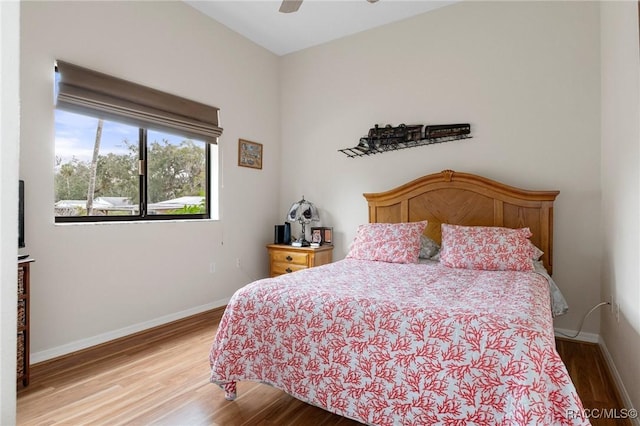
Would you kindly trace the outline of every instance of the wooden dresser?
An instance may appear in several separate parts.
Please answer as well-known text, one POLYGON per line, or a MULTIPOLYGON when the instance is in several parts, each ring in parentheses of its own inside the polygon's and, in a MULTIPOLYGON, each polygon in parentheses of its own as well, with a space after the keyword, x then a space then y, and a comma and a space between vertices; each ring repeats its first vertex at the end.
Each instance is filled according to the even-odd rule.
POLYGON ((269 244, 267 247, 269 253, 270 265, 270 277, 273 277, 303 269, 309 268, 326 264, 332 262, 333 245, 326 245, 315 248, 309 247, 296 247, 288 245, 278 244, 269 244))
POLYGON ((27 386, 29 382, 30 365, 29 354, 30 349, 29 340, 30 326, 29 322, 30 302, 30 266, 34 259, 29 258, 18 261, 17 272, 18 270, 18 283, 17 294, 18 298, 17 317, 17 383, 22 382, 23 386, 27 386))

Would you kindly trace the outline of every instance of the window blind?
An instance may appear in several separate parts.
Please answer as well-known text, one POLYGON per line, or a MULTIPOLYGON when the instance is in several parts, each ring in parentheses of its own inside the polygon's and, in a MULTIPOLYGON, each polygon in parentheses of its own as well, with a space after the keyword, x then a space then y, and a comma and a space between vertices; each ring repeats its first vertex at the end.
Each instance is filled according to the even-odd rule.
POLYGON ((223 129, 219 127, 218 118, 219 109, 217 108, 114 77, 95 71, 58 60, 57 69, 59 73, 58 92, 56 102, 56 107, 70 111, 125 123, 141 127, 174 133, 215 144, 223 129))

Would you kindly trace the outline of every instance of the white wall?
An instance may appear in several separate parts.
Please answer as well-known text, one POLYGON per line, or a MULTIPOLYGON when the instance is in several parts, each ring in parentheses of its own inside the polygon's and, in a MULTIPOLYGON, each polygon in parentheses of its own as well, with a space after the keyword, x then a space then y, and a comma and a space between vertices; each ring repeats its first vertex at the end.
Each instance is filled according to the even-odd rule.
POLYGON ((619 323, 616 319, 615 313, 608 310, 603 314, 601 336, 624 382, 628 399, 626 403, 640 408, 640 365, 638 358, 640 347, 640 230, 638 222, 640 215, 640 57, 638 26, 638 2, 602 2, 601 6, 602 50, 602 196, 603 242, 604 251, 601 298, 608 301, 612 295, 620 307, 619 323))
MULTIPOLYGON (((282 180, 281 211, 303 194, 321 209, 322 226, 334 226, 336 243, 335 258, 344 257, 357 225, 368 221, 366 203, 361 193, 387 190, 422 175, 446 169, 475 173, 522 188, 561 190, 555 206, 554 277, 570 304, 570 313, 555 320, 558 328, 575 329, 584 312, 600 301, 600 93, 599 10, 596 2, 464 2, 284 57, 282 67, 282 180), (336 150, 356 145, 374 124, 444 124, 457 122, 471 122, 473 139, 350 159, 336 150)), ((598 312, 586 322, 585 331, 598 333, 598 312)))
POLYGON ((35 362, 135 330, 226 303, 237 287, 267 275, 266 243, 272 242, 273 224, 282 222, 278 204, 280 171, 278 57, 218 24, 182 2, 61 2, 21 2, 21 64, 22 140, 20 174, 26 184, 26 210, 27 250, 37 260, 32 269, 32 355, 35 362), (53 62, 56 58, 221 108, 220 119, 224 132, 220 140, 221 221, 57 225, 53 224, 54 183, 53 62), (237 145, 238 137, 264 143, 264 162, 262 170, 237 167, 237 145), (210 273, 210 263, 216 263, 216 273, 210 273))
POLYGON ((16 359, 17 275, 16 271, 17 239, 17 222, 19 135, 19 95, 18 91, 19 75, 19 21, 20 11, 18 2, 0 2, 0 87, 0 261, 0 310, 1 314, 0 325, 0 425, 11 425, 16 423, 16 359))

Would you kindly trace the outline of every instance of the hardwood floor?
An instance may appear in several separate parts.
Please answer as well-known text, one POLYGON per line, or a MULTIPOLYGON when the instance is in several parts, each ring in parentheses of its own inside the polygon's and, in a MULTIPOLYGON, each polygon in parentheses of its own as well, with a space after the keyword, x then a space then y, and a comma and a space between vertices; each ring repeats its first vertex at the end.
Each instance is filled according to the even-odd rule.
MULTIPOLYGON (((19 425, 190 425, 268 426, 273 425, 355 425, 359 424, 297 400, 274 388, 256 383, 242 382, 238 384, 238 399, 233 403, 226 402, 223 392, 208 382, 208 352, 222 313, 219 309, 54 360, 32 366, 31 381, 29 387, 18 389, 17 418, 19 425)), ((557 340, 558 350, 565 362, 586 408, 620 408, 619 399, 597 345, 557 340)), ((615 424, 591 420, 594 425, 615 424)))
MULTIPOLYGON (((620 415, 622 406, 621 399, 601 350, 597 344, 582 342, 578 343, 569 339, 556 338, 556 348, 566 366, 585 409, 590 409, 599 414, 604 410, 616 410, 620 415)), ((630 425, 631 421, 627 419, 599 418, 592 418, 590 420, 593 426, 606 425, 630 425)))

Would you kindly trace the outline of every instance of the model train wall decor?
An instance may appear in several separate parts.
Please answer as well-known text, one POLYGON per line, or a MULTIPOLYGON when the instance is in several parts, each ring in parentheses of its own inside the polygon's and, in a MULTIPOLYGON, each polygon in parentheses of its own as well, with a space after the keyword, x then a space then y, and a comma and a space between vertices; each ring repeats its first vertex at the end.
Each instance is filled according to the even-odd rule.
POLYGON ((388 125, 381 127, 377 124, 369 130, 368 135, 361 138, 357 146, 350 148, 340 149, 339 151, 350 157, 356 157, 407 148, 462 139, 471 138, 470 133, 470 124, 465 123, 461 124, 431 125, 411 125, 401 124, 395 127, 388 125))

